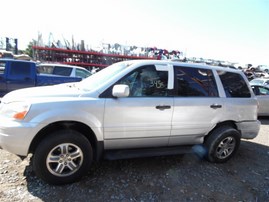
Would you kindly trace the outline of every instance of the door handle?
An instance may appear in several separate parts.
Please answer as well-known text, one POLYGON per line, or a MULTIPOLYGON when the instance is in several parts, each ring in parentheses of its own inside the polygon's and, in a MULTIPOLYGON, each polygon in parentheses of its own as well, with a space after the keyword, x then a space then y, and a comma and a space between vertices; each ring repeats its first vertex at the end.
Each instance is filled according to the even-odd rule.
POLYGON ((213 104, 209 106, 214 109, 221 108, 222 108, 222 105, 217 104, 213 104))
POLYGON ((156 109, 162 110, 169 109, 172 107, 168 105, 159 105, 155 107, 157 108, 156 109))

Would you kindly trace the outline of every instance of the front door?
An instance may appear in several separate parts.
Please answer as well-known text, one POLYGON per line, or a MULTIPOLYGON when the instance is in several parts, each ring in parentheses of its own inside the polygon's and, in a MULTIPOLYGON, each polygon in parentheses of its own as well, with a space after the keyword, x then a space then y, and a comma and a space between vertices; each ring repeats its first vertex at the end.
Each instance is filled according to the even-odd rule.
POLYGON ((35 73, 34 69, 35 68, 31 66, 34 64, 27 62, 21 62, 13 61, 9 63, 10 66, 7 73, 8 76, 6 77, 7 89, 8 92, 22 88, 33 87, 35 86, 36 71, 35 73))
POLYGON ((132 148, 158 146, 167 146, 171 130, 171 124, 173 109, 173 98, 169 97, 168 82, 168 71, 158 71, 153 64, 149 66, 144 66, 132 72, 116 83, 119 84, 127 84, 130 88, 130 93, 129 97, 121 98, 107 98, 105 106, 104 129, 105 149, 132 148))

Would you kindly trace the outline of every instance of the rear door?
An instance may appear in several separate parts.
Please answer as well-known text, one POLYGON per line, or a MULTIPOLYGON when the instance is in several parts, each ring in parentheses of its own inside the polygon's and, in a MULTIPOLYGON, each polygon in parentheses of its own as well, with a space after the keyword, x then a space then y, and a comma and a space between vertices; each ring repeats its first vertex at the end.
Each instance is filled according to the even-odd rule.
POLYGON ((181 66, 175 66, 175 87, 176 89, 174 101, 174 111, 173 115, 172 124, 171 136, 169 141, 169 145, 175 145, 198 144, 202 142, 205 134, 221 119, 221 115, 223 110, 223 98, 220 98, 219 95, 214 75, 212 70, 208 69, 187 67, 181 66))
POLYGON ((222 114, 224 120, 232 120, 236 122, 255 120, 257 119, 257 101, 254 97, 254 93, 252 92, 251 88, 248 83, 248 81, 244 74, 240 71, 223 71, 218 70, 217 73, 223 87, 224 92, 224 96, 226 96, 225 103, 225 113, 222 114))

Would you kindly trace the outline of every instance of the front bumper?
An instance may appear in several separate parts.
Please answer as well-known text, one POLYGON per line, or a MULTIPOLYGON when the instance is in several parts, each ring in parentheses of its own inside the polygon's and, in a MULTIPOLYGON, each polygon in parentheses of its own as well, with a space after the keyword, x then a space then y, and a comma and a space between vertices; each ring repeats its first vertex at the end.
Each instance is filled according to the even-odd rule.
POLYGON ((241 137, 244 139, 253 139, 258 135, 260 128, 261 123, 259 122, 261 121, 257 120, 255 121, 248 121, 240 122, 236 123, 238 130, 240 130, 241 134, 241 137))
POLYGON ((17 122, 19 121, 1 119, 0 126, 0 148, 5 150, 11 153, 21 156, 27 156, 30 145, 34 137, 37 133, 40 128, 36 123, 22 122, 17 122))

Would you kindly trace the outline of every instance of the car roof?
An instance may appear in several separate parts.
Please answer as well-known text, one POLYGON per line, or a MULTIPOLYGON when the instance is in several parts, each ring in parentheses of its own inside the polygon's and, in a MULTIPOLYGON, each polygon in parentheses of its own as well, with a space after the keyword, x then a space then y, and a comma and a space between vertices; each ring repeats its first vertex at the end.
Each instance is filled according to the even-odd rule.
POLYGON ((125 62, 130 62, 131 64, 144 65, 164 65, 168 64, 182 66, 187 67, 204 68, 209 69, 213 69, 221 71, 226 70, 224 71, 235 72, 242 72, 243 74, 242 70, 235 69, 226 67, 217 66, 213 66, 205 64, 189 63, 177 61, 169 60, 149 60, 145 59, 147 60, 132 60, 122 61, 125 62))

